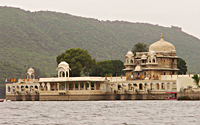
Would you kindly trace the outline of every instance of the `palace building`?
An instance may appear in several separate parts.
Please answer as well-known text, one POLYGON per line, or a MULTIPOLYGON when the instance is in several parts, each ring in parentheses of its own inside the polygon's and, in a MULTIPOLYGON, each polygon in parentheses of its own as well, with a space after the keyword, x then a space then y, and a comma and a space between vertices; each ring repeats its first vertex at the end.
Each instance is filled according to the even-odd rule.
POLYGON ((135 56, 130 50, 125 56, 125 66, 126 76, 122 77, 70 77, 70 65, 66 62, 62 61, 58 66, 57 69, 58 77, 35 79, 35 74, 34 69, 30 68, 27 72, 27 79, 20 79, 15 83, 6 83, 6 99, 11 100, 17 101, 21 100, 26 101, 36 101, 34 100, 46 101, 55 100, 53 101, 63 100, 67 101, 76 100, 126 100, 149 99, 164 99, 172 93, 176 93, 180 91, 189 86, 195 87, 192 83, 193 81, 191 77, 186 75, 178 75, 177 73, 179 69, 177 67, 177 56, 175 46, 168 42, 163 39, 163 35, 161 33, 161 39, 149 46, 149 52, 136 52, 135 56))
POLYGON ((163 35, 161 33, 161 39, 158 41, 149 46, 149 52, 136 52, 135 56, 131 51, 128 51, 125 57, 125 62, 124 64, 126 68, 124 69, 126 72, 127 80, 151 79, 158 80, 161 78, 161 75, 177 75, 177 73, 179 69, 177 69, 177 58, 178 58, 176 54, 175 46, 168 42, 163 39, 163 35))

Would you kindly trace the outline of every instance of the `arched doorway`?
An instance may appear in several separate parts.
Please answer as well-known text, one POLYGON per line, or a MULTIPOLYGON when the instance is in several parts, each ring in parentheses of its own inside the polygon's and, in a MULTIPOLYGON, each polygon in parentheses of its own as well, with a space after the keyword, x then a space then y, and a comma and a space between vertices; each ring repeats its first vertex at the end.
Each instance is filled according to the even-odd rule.
POLYGON ((139 85, 139 90, 143 90, 143 84, 141 82, 139 85))
POLYGON ((161 89, 164 90, 165 90, 165 84, 163 82, 161 85, 161 89))
POLYGON ((150 83, 150 90, 154 90, 154 88, 153 83, 150 83))

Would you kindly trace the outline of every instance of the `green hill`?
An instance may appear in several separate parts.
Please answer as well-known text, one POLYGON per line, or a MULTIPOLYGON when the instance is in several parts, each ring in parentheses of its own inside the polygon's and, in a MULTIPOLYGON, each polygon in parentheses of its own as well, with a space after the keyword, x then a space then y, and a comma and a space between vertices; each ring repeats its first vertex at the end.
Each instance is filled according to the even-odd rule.
POLYGON ((52 76, 56 74, 56 56, 70 48, 80 48, 88 50, 89 52, 97 61, 115 59, 119 59, 123 61, 125 55, 128 50, 131 50, 133 45, 139 42, 143 42, 149 45, 160 39, 160 33, 164 33, 164 39, 169 42, 175 45, 178 56, 179 56, 186 60, 190 72, 200 72, 200 66, 198 63, 200 52, 199 46, 200 40, 193 36, 174 28, 169 28, 156 25, 141 23, 133 23, 122 21, 100 21, 96 19, 86 18, 74 16, 67 14, 46 11, 34 12, 25 11, 18 8, 0 7, 0 61, 1 59, 0 68, 0 79, 1 83, 5 81, 6 78, 10 79, 11 78, 23 76, 23 75, 29 67, 34 67, 38 69, 47 76, 52 76), (4 72, 7 70, 14 71, 12 72, 4 72))

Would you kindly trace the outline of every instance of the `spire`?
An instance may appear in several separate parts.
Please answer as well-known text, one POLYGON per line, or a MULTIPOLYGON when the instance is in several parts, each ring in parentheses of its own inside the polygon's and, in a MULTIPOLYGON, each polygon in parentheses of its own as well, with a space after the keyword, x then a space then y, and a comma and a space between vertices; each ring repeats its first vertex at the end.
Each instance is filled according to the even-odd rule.
POLYGON ((161 39, 163 39, 163 33, 161 33, 161 39))

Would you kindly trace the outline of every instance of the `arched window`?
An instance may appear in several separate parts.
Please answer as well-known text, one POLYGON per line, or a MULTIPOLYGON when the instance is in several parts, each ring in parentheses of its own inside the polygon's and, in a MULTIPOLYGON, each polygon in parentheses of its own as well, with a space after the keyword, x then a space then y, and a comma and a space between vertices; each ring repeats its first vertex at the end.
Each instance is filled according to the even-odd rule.
POLYGON ((11 92, 10 87, 9 85, 8 88, 8 92, 11 92))
POLYGON ((156 90, 159 90, 160 89, 159 84, 160 83, 156 83, 156 90))
POLYGON ((154 64, 156 62, 154 58, 152 61, 154 64))
POLYGON ((133 59, 131 59, 130 63, 134 63, 133 59))
POLYGON ((151 57, 148 57, 148 63, 151 63, 151 57))
POLYGON ((38 86, 35 85, 35 89, 38 89, 38 86))
POLYGON ((161 85, 162 88, 160 89, 165 90, 165 84, 163 82, 161 85))
POLYGON ((27 88, 28 90, 28 88, 27 84, 25 88, 27 88))
POLYGON ((141 82, 139 85, 139 90, 143 90, 143 84, 141 82))
POLYGON ((24 86, 21 86, 21 91, 24 91, 24 86))
POLYGON ((129 88, 127 89, 132 90, 132 86, 129 82, 128 87, 129 88))

